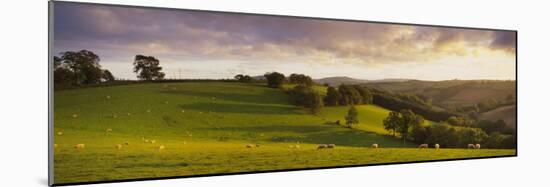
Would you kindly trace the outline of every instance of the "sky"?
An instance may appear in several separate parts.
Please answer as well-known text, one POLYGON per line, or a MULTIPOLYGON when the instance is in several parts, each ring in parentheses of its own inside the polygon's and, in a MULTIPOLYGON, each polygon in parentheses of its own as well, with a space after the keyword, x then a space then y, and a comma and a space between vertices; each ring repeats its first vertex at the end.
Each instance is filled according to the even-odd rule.
POLYGON ((193 11, 110 6, 56 2, 54 6, 54 56, 66 51, 78 51, 84 49, 92 51, 100 57, 100 65, 113 73, 116 78, 125 79, 136 79, 136 74, 132 72, 134 57, 138 54, 157 57, 167 78, 206 79, 233 78, 236 74, 261 75, 267 72, 277 71, 285 74, 300 73, 316 78, 339 76, 373 80, 377 79, 400 78, 426 80, 439 80, 460 79, 464 80, 479 79, 515 80, 515 55, 516 37, 515 32, 450 28, 359 22, 237 14, 230 14, 193 11))

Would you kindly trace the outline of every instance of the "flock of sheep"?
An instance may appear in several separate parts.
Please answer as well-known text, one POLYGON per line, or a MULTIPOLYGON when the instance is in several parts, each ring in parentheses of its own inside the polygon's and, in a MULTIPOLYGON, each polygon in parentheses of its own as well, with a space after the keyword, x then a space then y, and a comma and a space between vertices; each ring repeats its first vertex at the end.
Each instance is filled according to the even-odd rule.
MULTIPOLYGON (((319 144, 317 147, 318 151, 320 149, 333 149, 337 146, 334 144, 319 144)), ((469 149, 480 149, 482 145, 478 144, 468 144, 467 147, 469 149)), ((146 143, 156 144, 156 140, 151 140, 147 139, 146 140, 144 136, 141 140, 145 142, 146 143)), ((85 144, 80 143, 75 145, 74 146, 75 149, 83 149, 85 148, 85 144)), ((249 148, 258 148, 261 146, 258 144, 248 144, 244 147, 249 148)), ((417 147, 421 149, 428 148, 429 148, 429 144, 421 144, 417 147)), ((123 144, 117 144, 116 143, 115 148, 119 150, 123 148, 123 144)), ((161 151, 165 149, 165 145, 160 145, 157 147, 158 151, 161 151)), ((300 147, 299 142, 298 144, 289 146, 289 148, 294 148, 299 149, 300 147)), ((375 149, 380 147, 377 143, 373 143, 370 147, 375 149)), ((108 128, 104 131, 108 134, 114 131, 110 128, 108 128)), ((439 149, 441 145, 437 144, 433 144, 435 149, 439 149)), ((77 119, 78 115, 79 114, 73 114, 72 117, 77 119)), ((58 132, 57 135, 61 136, 64 132, 58 132)), ((124 145, 128 146, 129 142, 125 141, 124 145)), ((58 148, 58 144, 54 144, 54 148, 58 148)), ((106 95, 106 99, 111 99, 111 97, 106 95)), ((117 115, 113 115, 112 118, 117 118, 117 115)), ((152 111, 148 110, 146 111, 149 113, 152 111)), ((183 113, 186 111, 182 110, 180 111, 183 113)), ((169 102, 165 101, 164 103, 166 104, 169 102)), ((129 116, 132 114, 128 113, 127 115, 129 116)), ((215 100, 215 97, 211 98, 215 100)), ((187 134, 190 136, 188 131, 187 134)))

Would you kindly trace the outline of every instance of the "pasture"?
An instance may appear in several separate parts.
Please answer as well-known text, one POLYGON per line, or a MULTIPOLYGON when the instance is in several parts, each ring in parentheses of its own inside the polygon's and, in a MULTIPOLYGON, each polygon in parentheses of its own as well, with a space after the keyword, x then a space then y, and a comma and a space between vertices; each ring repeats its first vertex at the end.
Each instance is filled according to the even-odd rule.
POLYGON ((360 124, 354 130, 326 122, 340 120, 344 124, 343 117, 347 111, 347 107, 326 107, 316 116, 298 107, 289 104, 287 95, 282 90, 269 88, 256 84, 209 82, 187 82, 183 83, 148 83, 117 86, 88 88, 54 91, 54 143, 58 145, 54 152, 54 180, 57 184, 76 182, 210 174, 353 165, 493 156, 514 155, 516 150, 418 149, 411 143, 403 144, 401 140, 387 135, 381 121, 389 111, 374 105, 358 106, 360 124), (317 145, 323 143, 336 144, 336 149, 316 150, 317 145), (379 149, 368 148, 373 142, 382 145, 379 149), (74 149, 75 144, 86 144, 84 149, 74 149), (248 143, 260 147, 245 148, 248 143), (123 145, 119 150, 117 144, 123 145))

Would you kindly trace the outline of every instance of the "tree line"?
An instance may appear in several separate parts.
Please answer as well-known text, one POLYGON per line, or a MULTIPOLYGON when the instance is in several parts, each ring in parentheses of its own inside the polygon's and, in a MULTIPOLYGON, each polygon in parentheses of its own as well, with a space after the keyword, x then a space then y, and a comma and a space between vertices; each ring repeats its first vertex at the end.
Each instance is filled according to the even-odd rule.
MULTIPOLYGON (((53 56, 54 72, 54 85, 55 89, 75 87, 76 86, 93 85, 103 83, 111 83, 116 80, 115 76, 108 70, 101 67, 100 63, 100 57, 92 51, 86 50, 81 50, 79 51, 70 51, 62 52, 57 56, 53 56)), ((137 79, 144 81, 160 80, 164 79, 165 74, 162 71, 159 60, 152 56, 136 55, 133 62, 133 72, 137 74, 137 79)))

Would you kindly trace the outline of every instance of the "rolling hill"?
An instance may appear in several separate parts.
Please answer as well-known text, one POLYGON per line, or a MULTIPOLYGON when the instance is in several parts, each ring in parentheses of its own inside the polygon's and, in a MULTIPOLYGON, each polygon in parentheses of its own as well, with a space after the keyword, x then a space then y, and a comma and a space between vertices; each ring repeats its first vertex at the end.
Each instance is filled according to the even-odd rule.
POLYGON ((145 83, 116 86, 60 90, 54 92, 54 142, 56 146, 54 152, 54 182, 60 184, 74 182, 196 175, 306 168, 430 160, 494 156, 515 154, 515 150, 481 150, 475 151, 458 149, 424 150, 413 149, 417 146, 411 143, 403 144, 399 139, 388 136, 383 129, 381 121, 389 111, 374 105, 358 105, 360 123, 356 129, 345 128, 328 122, 342 119, 348 107, 326 107, 317 115, 313 115, 298 107, 289 104, 287 95, 282 90, 268 88, 262 85, 230 82, 186 82, 182 83, 145 83), (325 150, 316 150, 317 144, 337 144, 337 149, 325 150), (367 148, 374 143, 381 144, 381 149, 367 148), (72 148, 77 144, 86 144, 84 149, 72 148), (253 144, 253 149, 245 146, 253 144), (159 150, 160 145, 165 149, 159 150))
POLYGON ((492 121, 496 121, 500 119, 504 120, 505 121, 507 126, 512 128, 516 128, 516 121, 517 117, 516 113, 517 107, 516 105, 510 105, 508 106, 503 106, 487 112, 481 114, 480 118, 483 119, 492 121))

